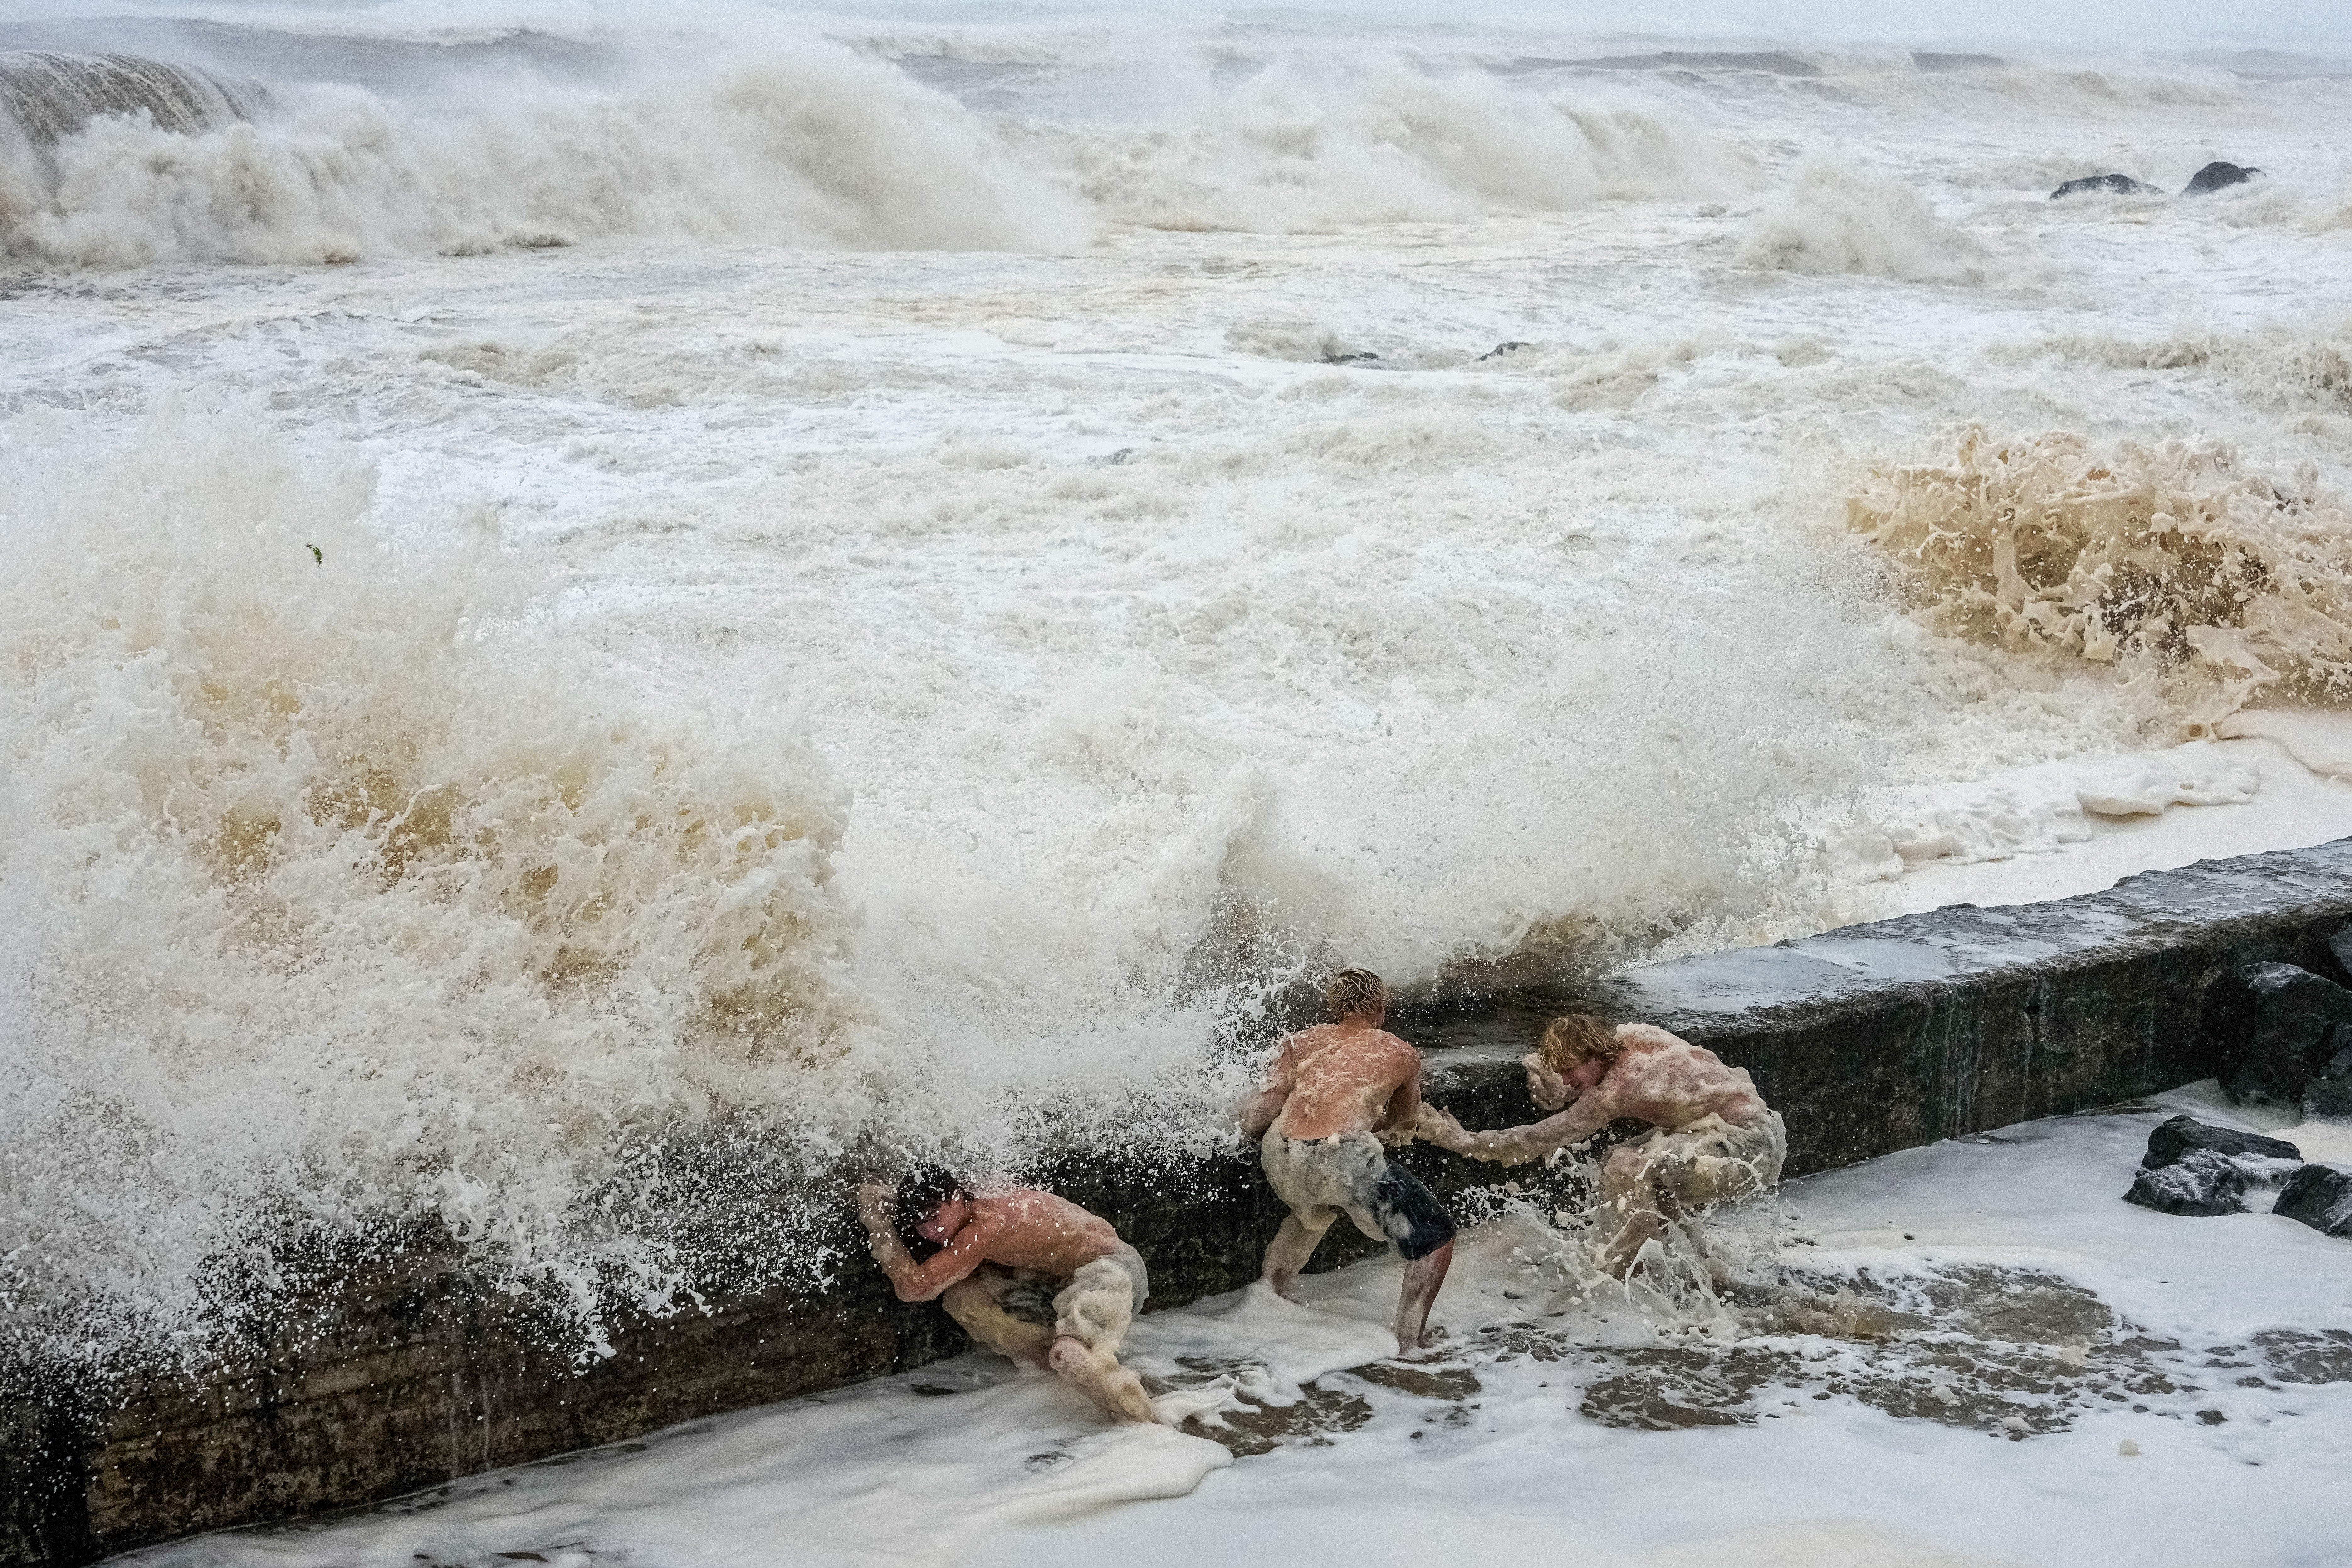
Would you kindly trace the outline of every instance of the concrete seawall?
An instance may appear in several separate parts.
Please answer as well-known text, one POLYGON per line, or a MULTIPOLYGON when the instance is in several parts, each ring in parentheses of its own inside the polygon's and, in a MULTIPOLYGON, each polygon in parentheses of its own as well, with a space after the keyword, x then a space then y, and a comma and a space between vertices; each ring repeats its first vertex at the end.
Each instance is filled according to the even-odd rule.
MULTIPOLYGON (((621 1326, 614 1357, 584 1370, 541 1344, 528 1311, 469 1281, 451 1258, 420 1251, 396 1270, 354 1276, 297 1329, 257 1322, 240 1352, 205 1377, 149 1376, 103 1396, 0 1366, 0 1564, 68 1565, 197 1531, 348 1506, 429 1489, 453 1478, 630 1437, 686 1419, 834 1387, 953 1353, 962 1337, 936 1308, 897 1303, 876 1271, 853 1266, 835 1290, 745 1295, 699 1314, 621 1326)), ((2352 839, 2141 876, 2102 894, 1998 910, 1956 909, 1631 972, 1586 991, 1516 990, 1398 1026, 1428 1050, 1427 1096, 1476 1127, 1532 1117, 1516 1061, 1547 1016, 1572 1006, 1659 1022, 1747 1068, 1789 1123, 1792 1175, 1949 1137, 2115 1101, 2215 1074, 2231 1046, 2205 1025, 2203 998, 2214 979, 2242 963, 2284 960, 2343 979, 2326 940, 2352 921, 2352 839)), ((1151 1262, 1157 1304, 1177 1303, 1244 1284, 1279 1216, 1250 1158, 1238 1151, 1180 1166, 1130 1164, 1115 1151, 1089 1151, 1038 1178, 1110 1217, 1151 1262)), ((1447 1194, 1500 1179, 1495 1169, 1418 1147, 1408 1161, 1447 1194)), ((1318 1264, 1342 1260, 1339 1226, 1318 1264)))

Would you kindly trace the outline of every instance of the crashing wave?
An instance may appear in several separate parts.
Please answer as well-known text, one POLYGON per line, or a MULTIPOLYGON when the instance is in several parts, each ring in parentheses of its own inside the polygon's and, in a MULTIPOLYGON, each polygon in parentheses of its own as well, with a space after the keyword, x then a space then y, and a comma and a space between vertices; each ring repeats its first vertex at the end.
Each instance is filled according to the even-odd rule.
POLYGON ((2048 652, 2155 675, 2189 736, 2202 736, 2254 697, 2333 707, 2352 701, 2352 508, 2323 491, 2314 472, 2289 482, 2245 471, 2226 444, 2095 442, 2075 434, 2048 434, 2002 440, 1968 426, 1941 463, 1878 466, 1847 501, 1848 522, 1891 559, 1918 615, 1937 630, 2021 652, 2048 652))
MULTIPOLYGON (((301 463, 245 407, 200 416, 165 407, 119 447, 56 415, 0 425, 0 514, 11 561, 0 625, 0 1078, 21 1088, 0 1100, 0 1349, 102 1359, 110 1350, 200 1344, 215 1326, 223 1259, 267 1274, 313 1238, 381 1254, 434 1236, 493 1280, 542 1298, 591 1345, 611 1304, 659 1308, 706 1277, 677 1215, 724 1209, 707 1145, 735 1138, 767 1191, 864 1112, 841 1060, 862 1017, 836 974, 851 925, 831 887, 845 802, 820 759, 791 732, 750 738, 651 708, 635 681, 603 679, 586 649, 547 657, 546 593, 487 532, 442 552, 398 546, 369 521, 373 475, 352 462, 301 463), (540 657, 509 655, 521 626, 540 657)), ((726 1241, 733 1262, 780 1272, 819 1264, 782 1213, 726 1241)))
POLYGON ((0 152, 0 253, 53 265, 121 267, 172 261, 311 262, 576 242, 611 237, 866 248, 1055 249, 1082 241, 1086 219, 1048 179, 1017 163, 971 112, 890 67, 827 44, 763 51, 619 91, 579 84, 519 80, 471 97, 463 110, 420 110, 353 86, 309 87, 258 123, 205 99, 184 110, 164 103, 168 83, 204 85, 233 111, 226 79, 136 59, 82 92, 74 119, 59 89, 42 100, 55 135, 0 152), (132 82, 148 83, 156 102, 131 101, 132 82))

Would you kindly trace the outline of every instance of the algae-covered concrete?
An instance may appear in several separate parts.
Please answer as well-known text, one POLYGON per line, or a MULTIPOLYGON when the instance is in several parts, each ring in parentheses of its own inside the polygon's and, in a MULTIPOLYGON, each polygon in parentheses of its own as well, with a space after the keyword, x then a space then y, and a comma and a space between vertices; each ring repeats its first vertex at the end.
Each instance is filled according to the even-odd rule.
MULTIPOLYGON (((71 1564, 179 1533, 382 1500, 480 1471, 625 1438, 698 1415, 770 1402, 919 1364, 961 1348, 961 1336, 934 1308, 897 1303, 876 1271, 854 1265, 832 1289, 750 1294, 683 1317, 622 1326, 613 1357, 583 1367, 541 1344, 529 1310, 467 1280, 452 1259, 416 1253, 400 1271, 357 1276, 294 1327, 257 1327, 237 1360, 198 1377, 155 1374, 102 1395, 17 1369, 0 1405, 0 1563, 71 1564)), ((2126 1099, 2221 1071, 2230 1045, 2204 1019, 2205 993, 2218 976, 2249 962, 2284 961, 2341 977, 2326 940, 2352 919, 2352 839, 2336 844, 2147 874, 2097 895, 1997 910, 1962 908, 1629 972, 1588 991, 1521 989, 1398 1020, 1430 1052, 1426 1093, 1475 1127, 1534 1116, 1515 1062, 1547 1016, 1573 1006, 1662 1023, 1747 1068, 1790 1123, 1791 1175, 2000 1125, 2126 1099)), ((1150 1260, 1160 1305, 1236 1287, 1250 1279, 1278 1215, 1246 1150, 1238 1148, 1172 1167, 1104 1151, 1077 1152, 1037 1179, 1111 1217, 1150 1260)), ((1444 1194, 1498 1178, 1494 1169, 1421 1147, 1407 1158, 1444 1194)), ((1328 1266, 1362 1250, 1340 1227, 1318 1261, 1328 1266)), ((856 1258, 845 1193, 834 1223, 856 1258)))

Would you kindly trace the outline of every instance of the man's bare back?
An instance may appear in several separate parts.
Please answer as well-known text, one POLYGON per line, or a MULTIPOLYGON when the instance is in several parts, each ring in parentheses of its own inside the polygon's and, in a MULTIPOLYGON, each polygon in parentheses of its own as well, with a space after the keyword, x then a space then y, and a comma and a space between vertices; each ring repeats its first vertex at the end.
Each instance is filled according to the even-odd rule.
POLYGON ((1442 1205, 1409 1170, 1390 1163, 1384 1144, 1411 1142, 1421 1111, 1419 1052, 1381 1027, 1387 1007, 1386 986, 1370 972, 1350 968, 1334 977, 1326 997, 1336 1022, 1309 1028, 1282 1041, 1267 1079, 1239 1110, 1243 1132, 1257 1140, 1268 1182, 1291 1211, 1265 1254, 1261 1278, 1278 1294, 1290 1298, 1293 1281, 1336 1216, 1344 1212, 1365 1236, 1387 1241, 1406 1263, 1395 1326, 1401 1350, 1421 1347, 1431 1305, 1450 1265, 1455 1230, 1442 1205))
POLYGON ((1255 1137, 1270 1128, 1288 1140, 1316 1140, 1353 1132, 1402 1130, 1409 1137, 1419 1112, 1420 1055, 1407 1041, 1358 1018, 1307 1028, 1284 1041, 1268 1082, 1242 1111, 1243 1131, 1255 1137))
POLYGON ((986 1261, 1057 1277, 1070 1277, 1086 1264, 1119 1251, 1123 1244, 1110 1223, 1055 1194, 1033 1189, 1013 1189, 970 1198, 968 1217, 936 1255, 919 1264, 886 1233, 888 1187, 860 1188, 861 1203, 873 1207, 868 1227, 877 1234, 876 1254, 902 1301, 930 1301, 986 1261))
MULTIPOLYGON (((1417 1122, 1421 1136, 1456 1152, 1503 1164, 1523 1163, 1586 1139, 1614 1120, 1630 1117, 1677 1131, 1712 1115, 1735 1127, 1754 1124, 1769 1112, 1746 1072, 1729 1067, 1709 1051, 1648 1025, 1628 1024, 1618 1028, 1616 1055, 1586 1062, 1549 1081, 1563 1086, 1570 1102, 1565 1110, 1536 1123, 1514 1129, 1470 1133, 1445 1111, 1424 1107, 1417 1122)), ((1541 1068, 1530 1064, 1531 1087, 1541 1068)))

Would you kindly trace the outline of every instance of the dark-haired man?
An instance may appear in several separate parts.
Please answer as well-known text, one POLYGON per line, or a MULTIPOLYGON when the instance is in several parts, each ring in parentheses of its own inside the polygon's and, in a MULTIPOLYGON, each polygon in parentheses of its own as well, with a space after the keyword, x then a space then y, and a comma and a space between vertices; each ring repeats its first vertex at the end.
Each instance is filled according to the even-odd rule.
POLYGON ((976 1341, 1001 1354, 1055 1373, 1117 1422, 1152 1423, 1160 1419, 1136 1375, 1118 1363, 1115 1354, 1149 1293, 1144 1262, 1107 1221, 1050 1193, 1013 1188, 976 1194, 942 1168, 928 1165, 896 1186, 870 1183, 858 1188, 861 1217, 871 1236, 870 1249, 903 1301, 938 1300, 976 1341))
POLYGON ((1339 1213, 1346 1213, 1362 1234, 1391 1245, 1407 1264, 1393 1326, 1402 1351, 1422 1346, 1429 1310, 1449 1268, 1456 1228, 1440 1203, 1412 1173, 1387 1162, 1386 1142, 1411 1142, 1420 1113, 1420 1053, 1408 1043, 1381 1028, 1389 999, 1382 981, 1369 971, 1349 968, 1331 980, 1325 998, 1336 1022, 1305 1030, 1282 1041, 1269 1078, 1239 1110, 1243 1132, 1261 1139, 1262 1162, 1269 1183, 1292 1211, 1265 1254, 1262 1278, 1286 1299, 1293 1280, 1339 1213))

